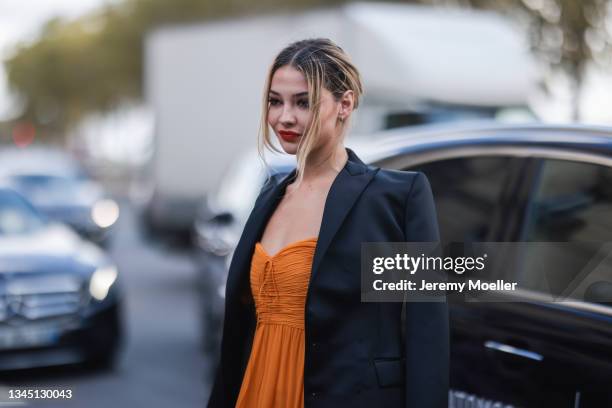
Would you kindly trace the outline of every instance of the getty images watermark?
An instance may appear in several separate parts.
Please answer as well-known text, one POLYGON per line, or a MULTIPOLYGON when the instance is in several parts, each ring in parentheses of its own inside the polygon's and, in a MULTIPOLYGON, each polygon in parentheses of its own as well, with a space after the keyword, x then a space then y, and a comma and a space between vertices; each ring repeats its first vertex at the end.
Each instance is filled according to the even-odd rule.
POLYGON ((382 243, 363 243, 361 251, 361 276, 362 302, 392 301, 409 302, 458 300, 463 301, 524 301, 528 299, 553 302, 566 301, 612 302, 612 243, 602 242, 563 243, 539 242, 518 243, 494 242, 462 243, 427 243, 386 242, 382 243))

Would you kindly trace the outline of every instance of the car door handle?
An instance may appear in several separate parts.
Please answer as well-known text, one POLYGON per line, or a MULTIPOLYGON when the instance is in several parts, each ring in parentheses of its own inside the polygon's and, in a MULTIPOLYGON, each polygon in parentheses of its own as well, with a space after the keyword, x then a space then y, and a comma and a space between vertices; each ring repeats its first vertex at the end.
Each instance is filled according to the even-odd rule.
POLYGON ((489 340, 484 343, 485 348, 486 348, 511 354, 537 361, 542 361, 543 357, 541 354, 527 350, 518 348, 505 344, 494 341, 489 340))

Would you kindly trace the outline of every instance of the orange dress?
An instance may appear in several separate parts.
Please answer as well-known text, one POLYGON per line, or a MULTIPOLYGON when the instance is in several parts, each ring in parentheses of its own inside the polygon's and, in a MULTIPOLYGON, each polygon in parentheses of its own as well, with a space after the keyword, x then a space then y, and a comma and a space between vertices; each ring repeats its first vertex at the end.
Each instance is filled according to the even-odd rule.
POLYGON ((251 352, 236 405, 241 408, 259 407, 264 408, 276 407, 297 408, 304 408, 303 379, 305 345, 304 330, 304 310, 311 269, 317 238, 310 238, 289 244, 273 256, 268 255, 260 242, 256 244, 252 260, 250 274, 250 283, 257 315, 257 323, 251 352))

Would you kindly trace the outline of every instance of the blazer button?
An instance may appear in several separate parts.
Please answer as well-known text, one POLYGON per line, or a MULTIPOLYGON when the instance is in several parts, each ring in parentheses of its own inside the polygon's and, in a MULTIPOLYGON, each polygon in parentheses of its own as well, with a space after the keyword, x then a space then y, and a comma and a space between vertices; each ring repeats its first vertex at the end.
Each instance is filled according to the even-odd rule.
POLYGON ((316 392, 312 392, 311 394, 313 398, 316 397, 316 392))
POLYGON ((314 348, 318 347, 317 346, 317 343, 315 342, 314 342, 310 345, 314 348))

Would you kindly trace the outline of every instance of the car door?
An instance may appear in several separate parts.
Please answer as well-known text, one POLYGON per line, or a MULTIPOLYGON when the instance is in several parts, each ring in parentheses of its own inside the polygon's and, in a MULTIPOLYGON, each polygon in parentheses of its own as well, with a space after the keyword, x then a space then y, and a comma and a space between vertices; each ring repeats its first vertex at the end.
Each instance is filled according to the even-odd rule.
POLYGON ((526 242, 557 242, 569 244, 552 245, 544 251, 533 250, 526 253, 521 272, 525 288, 536 294, 543 290, 541 283, 546 282, 548 291, 571 296, 572 302, 543 302, 527 299, 520 303, 500 303, 488 305, 484 318, 489 328, 483 343, 486 355, 499 377, 519 387, 529 398, 524 401, 529 407, 564 403, 568 406, 612 406, 612 289, 612 261, 608 255, 610 247, 601 244, 612 241, 612 160, 600 157, 576 154, 573 158, 553 152, 531 163, 530 176, 523 181, 531 192, 523 210, 523 220, 511 240, 526 242))
MULTIPOLYGON (((506 153, 500 147, 492 149, 484 147, 479 151, 470 153, 449 151, 440 158, 403 168, 407 170, 416 170, 424 172, 430 181, 436 204, 442 242, 463 242, 504 241, 512 234, 523 218, 522 209, 530 193, 523 183, 532 160, 506 153)), ((507 387, 496 374, 496 363, 486 358, 487 349, 483 346, 487 338, 495 338, 489 319, 496 312, 489 310, 492 305, 481 303, 451 302, 450 307, 451 341, 451 388, 472 394, 481 400, 515 402, 515 391, 507 387)))

